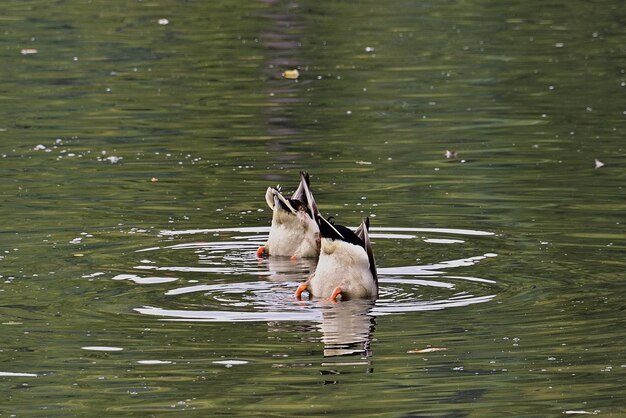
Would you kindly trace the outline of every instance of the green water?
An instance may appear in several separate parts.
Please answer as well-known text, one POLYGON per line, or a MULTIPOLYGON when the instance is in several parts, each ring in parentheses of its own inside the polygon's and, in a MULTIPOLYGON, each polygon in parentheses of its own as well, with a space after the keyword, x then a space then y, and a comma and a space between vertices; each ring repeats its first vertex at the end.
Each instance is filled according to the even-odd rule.
POLYGON ((626 78, 624 7, 620 1, 489 2, 479 1, 374 2, 24 1, 7 0, 1 4, 0 77, 0 353, 0 416, 162 416, 166 415, 464 417, 626 415, 626 280, 625 102, 626 78), (255 259, 254 252, 266 237, 271 215, 263 200, 265 189, 278 183, 293 191, 300 170, 309 170, 320 211, 351 227, 369 215, 382 289, 376 304, 295 302, 292 294, 314 264, 255 259), (281 72, 297 67, 299 80, 283 79, 281 72), (457 150, 457 158, 445 159, 445 150, 457 150))

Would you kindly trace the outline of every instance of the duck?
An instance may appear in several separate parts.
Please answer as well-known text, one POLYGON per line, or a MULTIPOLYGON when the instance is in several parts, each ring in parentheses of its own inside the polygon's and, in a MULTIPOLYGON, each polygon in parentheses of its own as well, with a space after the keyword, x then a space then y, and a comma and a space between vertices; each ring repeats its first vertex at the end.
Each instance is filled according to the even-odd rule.
POLYGON ((321 217, 314 198, 310 188, 310 178, 308 173, 300 171, 300 182, 298 187, 290 198, 284 198, 279 184, 276 188, 268 187, 265 196, 266 201, 272 212, 272 220, 268 240, 265 244, 259 247, 256 252, 257 257, 261 258, 265 255, 272 256, 287 256, 294 260, 307 257, 318 258, 320 251, 320 230, 318 221, 321 217))
POLYGON ((303 292, 308 292, 310 297, 328 299, 333 302, 340 300, 361 299, 378 299, 378 281, 375 260, 369 236, 369 218, 363 219, 359 227, 354 232, 346 227, 325 219, 320 216, 319 220, 321 239, 321 248, 318 263, 315 271, 305 283, 300 284, 295 293, 296 299, 300 300, 303 292))

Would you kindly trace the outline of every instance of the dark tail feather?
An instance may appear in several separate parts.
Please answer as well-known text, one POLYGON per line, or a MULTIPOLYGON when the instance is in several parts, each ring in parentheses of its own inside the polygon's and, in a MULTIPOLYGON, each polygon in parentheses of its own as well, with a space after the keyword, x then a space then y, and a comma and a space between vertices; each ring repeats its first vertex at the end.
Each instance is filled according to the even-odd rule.
POLYGON ((292 196, 292 199, 294 199, 304 203, 310 216, 317 221, 319 216, 319 212, 314 198, 312 193, 310 189, 310 180, 308 172, 300 171, 300 183, 297 189, 292 196))
POLYGON ((377 276, 377 272, 376 268, 374 255, 369 237, 369 217, 366 217, 362 222, 358 229, 355 232, 358 237, 362 240, 364 247, 368 256, 370 266, 370 270, 376 283, 378 284, 377 276))

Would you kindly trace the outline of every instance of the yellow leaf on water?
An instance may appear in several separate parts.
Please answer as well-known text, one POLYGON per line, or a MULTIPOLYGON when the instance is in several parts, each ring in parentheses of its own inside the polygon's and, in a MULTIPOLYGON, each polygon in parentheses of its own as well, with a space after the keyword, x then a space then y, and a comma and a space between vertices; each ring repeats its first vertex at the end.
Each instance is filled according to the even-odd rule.
POLYGON ((283 71, 282 75, 284 78, 291 79, 298 79, 299 75, 299 71, 297 69, 293 69, 291 70, 287 70, 283 71))

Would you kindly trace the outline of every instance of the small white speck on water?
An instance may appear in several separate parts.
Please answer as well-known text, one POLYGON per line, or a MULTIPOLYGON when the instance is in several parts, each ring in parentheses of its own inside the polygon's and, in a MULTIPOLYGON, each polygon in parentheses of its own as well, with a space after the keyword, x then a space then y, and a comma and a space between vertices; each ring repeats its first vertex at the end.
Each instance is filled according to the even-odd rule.
POLYGON ((596 158, 595 160, 594 158, 595 165, 595 169, 598 169, 604 166, 605 164, 601 161, 596 158))

